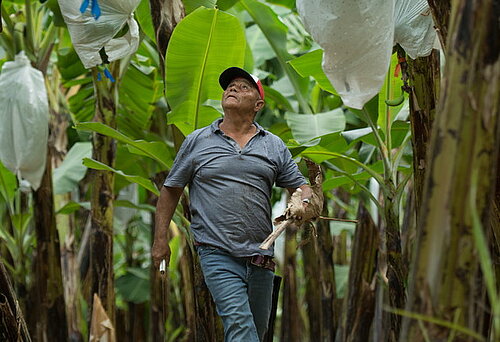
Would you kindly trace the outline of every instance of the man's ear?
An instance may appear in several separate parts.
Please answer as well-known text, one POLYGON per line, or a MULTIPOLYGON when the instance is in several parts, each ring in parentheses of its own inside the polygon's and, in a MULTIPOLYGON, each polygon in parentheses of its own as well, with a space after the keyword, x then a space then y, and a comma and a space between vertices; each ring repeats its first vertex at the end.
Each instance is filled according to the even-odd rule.
POLYGON ((257 100, 255 104, 254 111, 257 112, 261 110, 264 106, 265 104, 264 100, 260 99, 258 100, 257 100))

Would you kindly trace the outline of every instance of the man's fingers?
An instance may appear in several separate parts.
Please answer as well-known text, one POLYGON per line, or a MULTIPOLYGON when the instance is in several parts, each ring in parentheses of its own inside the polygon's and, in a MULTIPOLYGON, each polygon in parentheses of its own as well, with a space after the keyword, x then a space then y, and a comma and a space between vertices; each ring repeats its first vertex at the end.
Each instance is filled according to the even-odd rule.
POLYGON ((164 259, 167 261, 167 265, 168 267, 168 262, 170 258, 170 248, 168 244, 168 242, 159 241, 155 241, 153 245, 151 250, 151 254, 153 261, 154 266, 157 268, 159 267, 162 260, 164 259))
POLYGON ((167 251, 166 253, 158 255, 159 254, 155 255, 153 253, 152 259, 153 257, 153 264, 156 269, 158 269, 161 265, 162 261, 165 261, 165 267, 168 267, 170 259, 170 253, 167 251))

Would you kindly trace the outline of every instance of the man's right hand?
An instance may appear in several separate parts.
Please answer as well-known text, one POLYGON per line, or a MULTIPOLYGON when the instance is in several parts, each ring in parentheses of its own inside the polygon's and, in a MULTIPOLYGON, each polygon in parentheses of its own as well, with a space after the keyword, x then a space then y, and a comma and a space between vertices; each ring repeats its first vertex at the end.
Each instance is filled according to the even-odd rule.
POLYGON ((168 266, 170 261, 171 251, 167 240, 159 240, 155 239, 155 240, 152 247, 151 252, 152 257, 155 268, 159 268, 160 264, 163 259, 165 259, 167 268, 168 266))

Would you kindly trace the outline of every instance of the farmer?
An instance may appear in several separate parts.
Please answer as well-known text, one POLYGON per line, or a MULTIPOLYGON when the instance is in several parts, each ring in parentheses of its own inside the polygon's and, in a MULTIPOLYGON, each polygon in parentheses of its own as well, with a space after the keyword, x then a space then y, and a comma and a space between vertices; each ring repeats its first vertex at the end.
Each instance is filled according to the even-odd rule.
POLYGON ((187 136, 178 153, 173 166, 163 186, 157 203, 155 235, 152 251, 153 260, 156 268, 164 258, 169 265, 170 253, 166 232, 184 187, 189 185, 192 220, 191 228, 205 281, 211 293, 224 326, 225 341, 256 342, 263 340, 270 314, 274 270, 273 249, 262 251, 259 246, 272 231, 270 198, 273 184, 285 188, 292 194, 297 188, 301 189, 305 208, 312 193, 282 140, 264 129, 254 121, 256 113, 264 107, 264 93, 260 80, 240 68, 232 67, 225 70, 219 77, 219 82, 224 91, 222 97, 223 118, 215 121, 209 126, 197 130, 187 136))

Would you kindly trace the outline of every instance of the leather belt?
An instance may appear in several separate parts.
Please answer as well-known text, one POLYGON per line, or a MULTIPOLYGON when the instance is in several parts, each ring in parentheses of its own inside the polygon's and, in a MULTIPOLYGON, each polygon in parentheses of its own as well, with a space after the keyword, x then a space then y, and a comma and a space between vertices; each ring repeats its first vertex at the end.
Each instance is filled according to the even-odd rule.
MULTIPOLYGON (((255 255, 250 257, 246 257, 250 262, 252 264, 256 266, 271 270, 273 273, 275 270, 276 263, 273 261, 273 257, 265 255, 255 255)), ((211 247, 213 246, 207 244, 194 241, 194 245, 195 247, 202 246, 207 246, 211 247)), ((216 248, 218 247, 214 247, 212 248, 216 248)))
POLYGON ((273 261, 271 256, 259 255, 255 255, 250 257, 249 256, 250 263, 256 266, 268 269, 274 272, 275 270, 275 262, 273 261))

